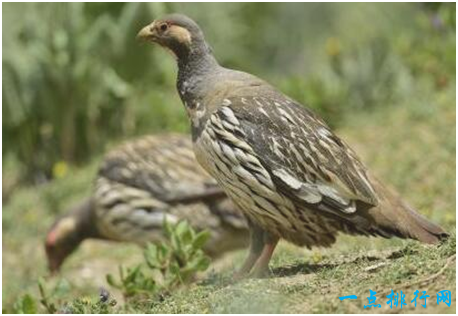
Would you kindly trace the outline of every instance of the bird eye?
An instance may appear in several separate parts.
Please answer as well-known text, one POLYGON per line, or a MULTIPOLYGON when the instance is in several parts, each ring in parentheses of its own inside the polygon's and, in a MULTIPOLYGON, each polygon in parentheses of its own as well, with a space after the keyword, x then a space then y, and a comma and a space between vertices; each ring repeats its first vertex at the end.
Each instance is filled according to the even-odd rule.
POLYGON ((166 31, 168 29, 168 25, 165 23, 161 25, 160 26, 160 30, 162 31, 166 31))

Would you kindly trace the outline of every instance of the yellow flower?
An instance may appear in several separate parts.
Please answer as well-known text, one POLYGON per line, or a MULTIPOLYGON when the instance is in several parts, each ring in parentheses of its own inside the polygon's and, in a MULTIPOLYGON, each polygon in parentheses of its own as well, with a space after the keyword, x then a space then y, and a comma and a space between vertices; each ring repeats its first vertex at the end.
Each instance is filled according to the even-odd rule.
POLYGON ((68 172, 68 166, 66 162, 64 161, 60 161, 56 163, 55 163, 52 170, 53 176, 55 178, 61 178, 65 177, 68 172))
POLYGON ((319 252, 314 252, 312 255, 312 259, 314 263, 318 263, 322 261, 323 258, 321 253, 319 252))
POLYGON ((87 304, 92 304, 92 302, 90 298, 86 296, 85 296, 81 298, 81 302, 84 304, 89 305, 87 304))

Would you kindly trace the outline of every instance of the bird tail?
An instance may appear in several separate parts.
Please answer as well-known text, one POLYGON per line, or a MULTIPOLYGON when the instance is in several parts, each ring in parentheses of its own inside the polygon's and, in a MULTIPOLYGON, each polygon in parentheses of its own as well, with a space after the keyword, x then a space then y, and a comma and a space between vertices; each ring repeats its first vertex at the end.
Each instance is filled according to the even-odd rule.
POLYGON ((415 211, 412 207, 408 205, 404 202, 401 202, 404 209, 409 220, 409 224, 406 230, 407 236, 422 242, 431 244, 436 243, 444 239, 450 235, 438 225, 430 221, 422 215, 415 211))
POLYGON ((437 243, 449 236, 447 232, 438 225, 433 223, 420 214, 390 190, 377 181, 377 191, 380 195, 380 202, 379 206, 368 211, 375 221, 377 228, 374 230, 381 235, 387 237, 394 235, 401 238, 409 238, 417 240, 424 243, 432 244, 437 243))

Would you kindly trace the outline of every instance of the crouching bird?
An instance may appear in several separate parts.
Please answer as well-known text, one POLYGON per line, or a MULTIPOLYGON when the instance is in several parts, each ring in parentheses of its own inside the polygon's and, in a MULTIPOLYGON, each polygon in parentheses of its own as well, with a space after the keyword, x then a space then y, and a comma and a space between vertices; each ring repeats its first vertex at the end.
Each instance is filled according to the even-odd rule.
POLYGON ((334 243, 338 232, 359 235, 375 235, 388 238, 394 236, 414 239, 427 243, 435 243, 446 234, 442 228, 428 221, 371 175, 350 147, 332 132, 326 124, 311 111, 262 80, 250 74, 225 68, 218 64, 198 25, 185 15, 173 14, 156 20, 141 30, 137 37, 163 46, 175 56, 178 66, 177 89, 191 122, 194 147, 197 160, 217 181, 248 219, 251 230, 251 245, 249 254, 238 275, 250 273, 254 276, 262 276, 268 269, 268 264, 279 239, 283 238, 299 246, 329 246, 334 243))
POLYGON ((164 220, 173 223, 185 219, 196 230, 209 230, 210 238, 204 246, 204 251, 212 257, 216 257, 227 251, 248 246, 249 234, 245 219, 237 210, 217 184, 197 163, 194 156, 191 139, 183 135, 164 135, 162 136, 148 136, 126 143, 106 154, 97 174, 91 196, 58 219, 52 226, 46 238, 45 245, 50 271, 55 272, 60 268, 64 261, 78 246, 84 240, 90 238, 118 241, 131 242, 142 245, 151 242, 161 241, 164 237, 162 229, 164 220))

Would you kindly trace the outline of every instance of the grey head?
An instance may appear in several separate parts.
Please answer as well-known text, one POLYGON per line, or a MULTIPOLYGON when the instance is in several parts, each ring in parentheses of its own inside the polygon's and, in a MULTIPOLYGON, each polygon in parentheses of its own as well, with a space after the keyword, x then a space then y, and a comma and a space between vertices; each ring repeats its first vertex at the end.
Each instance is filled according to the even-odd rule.
POLYGON ((206 44, 203 33, 197 23, 190 18, 182 14, 173 13, 153 21, 153 22, 146 26, 138 33, 137 38, 156 43, 170 50, 178 60, 183 62, 187 61, 196 55, 201 56, 211 54, 211 48, 206 44))
POLYGON ((210 111, 206 109, 208 102, 203 98, 211 92, 215 90, 215 85, 220 84, 223 77, 221 75, 229 70, 220 66, 213 56, 211 48, 206 42, 202 31, 196 22, 184 15, 180 14, 170 14, 156 20, 143 28, 137 35, 137 38, 158 44, 172 53, 176 59, 178 65, 177 88, 181 99, 192 122, 193 134, 204 125, 200 123, 206 120, 210 111))
POLYGON ((266 85, 263 81, 249 74, 243 72, 221 67, 215 59, 209 46, 206 42, 202 31, 195 21, 182 14, 172 14, 156 20, 142 29, 138 34, 138 38, 158 44, 172 52, 177 60, 178 67, 177 86, 178 92, 190 119, 193 141, 198 138, 211 114, 223 105, 223 101, 229 91, 257 88, 266 85))

